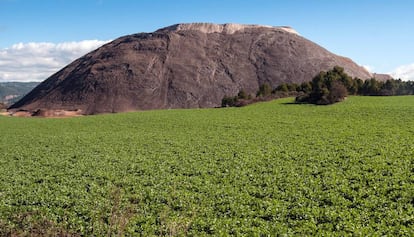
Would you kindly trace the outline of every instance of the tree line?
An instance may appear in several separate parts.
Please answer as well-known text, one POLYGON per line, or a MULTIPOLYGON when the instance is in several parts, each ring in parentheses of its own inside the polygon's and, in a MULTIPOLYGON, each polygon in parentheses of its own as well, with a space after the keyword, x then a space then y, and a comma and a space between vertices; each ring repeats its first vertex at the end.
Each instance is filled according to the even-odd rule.
POLYGON ((267 84, 261 85, 255 97, 247 95, 242 89, 237 96, 231 97, 224 97, 222 101, 222 106, 241 106, 258 101, 267 100, 276 98, 296 96, 296 103, 308 103, 322 105, 332 104, 343 100, 349 95, 372 96, 414 95, 414 81, 406 81, 391 79, 384 81, 380 81, 373 78, 365 80, 351 77, 344 72, 344 68, 336 66, 331 70, 321 72, 310 81, 299 84, 293 83, 284 83, 273 89, 267 84))
MULTIPOLYGON (((353 78, 346 74, 343 68, 336 65, 333 69, 326 72, 323 71, 314 77, 311 82, 302 83, 298 89, 304 93, 303 95, 296 97, 296 102, 302 103, 325 104, 332 104, 341 101, 349 95, 372 96, 384 96, 407 95, 414 95, 414 81, 406 81, 391 79, 384 81, 379 81, 374 78, 364 80, 357 78, 353 78)), ((295 87, 291 85, 290 88, 295 87)))

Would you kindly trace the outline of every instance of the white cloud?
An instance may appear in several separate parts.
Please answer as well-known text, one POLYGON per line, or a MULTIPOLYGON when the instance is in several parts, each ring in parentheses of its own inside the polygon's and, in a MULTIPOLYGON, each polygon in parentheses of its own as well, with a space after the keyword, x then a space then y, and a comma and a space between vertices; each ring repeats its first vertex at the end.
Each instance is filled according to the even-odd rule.
POLYGON ((394 78, 398 79, 414 81, 414 63, 411 63, 413 64, 398 66, 394 71, 390 73, 393 77, 394 78))
POLYGON ((372 73, 374 69, 374 67, 369 65, 362 65, 363 68, 369 72, 372 73))
POLYGON ((20 43, 12 45, 10 48, 0 49, 0 81, 42 81, 74 60, 110 41, 90 40, 83 40, 85 41, 56 43, 42 42, 20 43))

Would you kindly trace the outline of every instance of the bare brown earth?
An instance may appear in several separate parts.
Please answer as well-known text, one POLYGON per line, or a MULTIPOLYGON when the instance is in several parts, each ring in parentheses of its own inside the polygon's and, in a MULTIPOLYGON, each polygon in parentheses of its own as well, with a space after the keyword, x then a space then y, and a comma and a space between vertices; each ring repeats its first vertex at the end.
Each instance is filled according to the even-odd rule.
POLYGON ((0 111, 0 116, 8 116, 11 114, 9 112, 5 111, 0 111))
MULTIPOLYGON (((348 58, 336 55, 299 35, 290 27, 274 27, 254 25, 225 24, 221 25, 202 23, 194 24, 178 24, 149 33, 141 33, 121 37, 76 60, 47 79, 18 102, 11 106, 10 111, 26 110, 33 114, 37 111, 76 111, 82 114, 92 114, 154 109, 218 107, 224 96, 234 96, 242 89, 249 93, 255 93, 261 84, 266 83, 275 88, 282 83, 300 83, 311 80, 318 72, 330 70, 337 65, 343 67, 350 76, 363 79, 372 78, 371 74, 348 58)), ((49 116, 48 112, 44 112, 45 116, 49 116)))
POLYGON ((53 117, 60 118, 69 117, 82 116, 82 111, 78 110, 71 111, 65 110, 50 110, 40 109, 31 114, 31 116, 46 117, 53 117))
POLYGON ((77 111, 57 110, 48 110, 40 109, 42 110, 32 111, 19 110, 17 111, 10 111, 0 112, 0 115, 4 116, 23 117, 40 117, 57 118, 61 118, 76 117, 81 116, 83 115, 81 111, 77 111))

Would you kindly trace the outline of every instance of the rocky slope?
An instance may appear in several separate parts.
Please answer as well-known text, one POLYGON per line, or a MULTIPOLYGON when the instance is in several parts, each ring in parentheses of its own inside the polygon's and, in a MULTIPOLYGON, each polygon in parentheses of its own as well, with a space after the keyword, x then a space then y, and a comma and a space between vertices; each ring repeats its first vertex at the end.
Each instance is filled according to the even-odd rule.
POLYGON ((343 67, 350 76, 364 79, 372 77, 370 73, 347 58, 336 55, 302 37, 291 28, 254 25, 193 23, 173 25, 150 33, 141 33, 121 37, 78 59, 47 79, 22 99, 10 108, 15 111, 20 110, 36 111, 40 109, 49 110, 76 110, 83 114, 91 114, 137 110, 180 108, 199 108, 220 106, 222 97, 235 95, 242 89, 249 93, 255 93, 261 84, 266 83, 274 87, 282 83, 299 83, 310 80, 322 70, 328 70, 337 65, 343 67))

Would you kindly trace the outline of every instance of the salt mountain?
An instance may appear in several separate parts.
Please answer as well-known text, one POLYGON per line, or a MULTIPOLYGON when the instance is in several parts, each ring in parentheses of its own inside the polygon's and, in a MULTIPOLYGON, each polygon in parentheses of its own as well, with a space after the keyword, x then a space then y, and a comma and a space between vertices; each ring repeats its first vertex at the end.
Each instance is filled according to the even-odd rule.
POLYGON ((121 37, 81 57, 47 79, 11 107, 12 111, 25 110, 32 112, 39 110, 76 110, 83 114, 92 114, 138 110, 181 108, 199 108, 220 106, 223 97, 236 95, 242 89, 249 93, 255 93, 262 84, 266 83, 275 88, 282 83, 301 83, 310 80, 322 70, 327 71, 337 65, 343 67, 348 75, 364 79, 371 78, 373 75, 349 59, 334 54, 314 43, 302 37, 290 27, 274 27, 257 25, 193 23, 191 24, 179 24, 160 29, 152 33, 141 33, 121 37))

